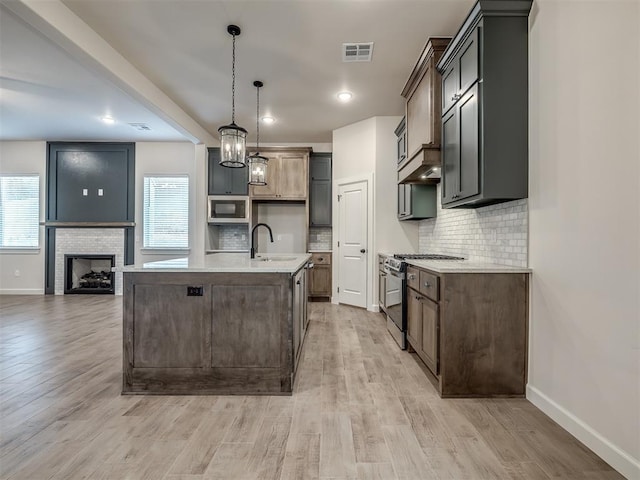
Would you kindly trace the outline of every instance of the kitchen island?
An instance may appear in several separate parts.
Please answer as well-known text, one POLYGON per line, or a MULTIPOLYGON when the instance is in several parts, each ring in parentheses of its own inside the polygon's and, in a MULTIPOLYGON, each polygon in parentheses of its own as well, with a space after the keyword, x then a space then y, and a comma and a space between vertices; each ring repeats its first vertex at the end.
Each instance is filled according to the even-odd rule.
POLYGON ((271 255, 250 259, 247 253, 220 253, 208 255, 196 260, 177 259, 123 267, 124 298, 123 321, 123 394, 291 394, 296 368, 306 329, 306 267, 310 254, 271 255))

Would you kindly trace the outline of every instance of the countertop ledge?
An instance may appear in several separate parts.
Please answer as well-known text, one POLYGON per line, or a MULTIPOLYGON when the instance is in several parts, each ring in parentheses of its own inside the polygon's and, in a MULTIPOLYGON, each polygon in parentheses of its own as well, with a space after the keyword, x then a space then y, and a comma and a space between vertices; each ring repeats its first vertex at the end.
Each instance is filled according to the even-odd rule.
POLYGON ((133 272, 137 273, 144 272, 178 272, 211 273, 288 273, 293 274, 305 265, 312 256, 308 254, 258 254, 255 259, 250 259, 248 253, 213 253, 197 259, 181 258, 151 262, 114 268, 115 272, 133 272), (269 261, 261 260, 268 257, 269 261))
POLYGON ((405 260, 408 264, 433 271, 437 273, 530 273, 533 271, 530 268, 487 263, 474 262, 467 260, 405 260))

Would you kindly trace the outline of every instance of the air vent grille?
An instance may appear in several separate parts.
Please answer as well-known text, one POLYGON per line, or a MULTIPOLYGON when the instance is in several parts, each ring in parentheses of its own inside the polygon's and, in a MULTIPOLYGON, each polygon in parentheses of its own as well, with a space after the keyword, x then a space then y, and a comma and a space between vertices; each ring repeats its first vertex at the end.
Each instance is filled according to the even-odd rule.
POLYGON ((151 129, 147 124, 143 123, 130 123, 128 124, 137 130, 142 131, 150 131, 151 129))
POLYGON ((344 43, 342 46, 342 62, 370 62, 372 57, 373 47, 373 42, 369 42, 367 43, 344 43))

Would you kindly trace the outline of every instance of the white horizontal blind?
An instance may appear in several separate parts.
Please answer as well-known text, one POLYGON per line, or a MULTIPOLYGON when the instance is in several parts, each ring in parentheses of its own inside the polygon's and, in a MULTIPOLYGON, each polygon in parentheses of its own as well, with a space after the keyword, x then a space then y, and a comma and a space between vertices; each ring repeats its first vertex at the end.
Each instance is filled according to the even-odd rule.
POLYGON ((39 244, 39 175, 0 175, 0 248, 37 248, 39 244))
POLYGON ((189 176, 144 176, 143 233, 143 248, 169 249, 188 249, 189 199, 189 176))

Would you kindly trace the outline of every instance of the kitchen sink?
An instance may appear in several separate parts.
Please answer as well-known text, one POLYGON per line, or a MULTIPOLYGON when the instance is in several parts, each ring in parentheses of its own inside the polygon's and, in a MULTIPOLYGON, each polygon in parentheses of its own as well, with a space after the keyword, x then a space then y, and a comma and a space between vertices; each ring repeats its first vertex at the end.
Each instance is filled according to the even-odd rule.
POLYGON ((257 261, 268 262, 286 262, 295 260, 298 257, 288 257, 272 256, 274 257, 268 256, 270 257, 258 257, 254 259, 257 261))

